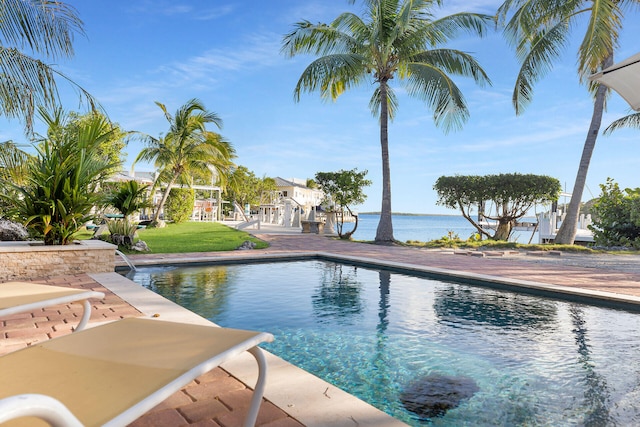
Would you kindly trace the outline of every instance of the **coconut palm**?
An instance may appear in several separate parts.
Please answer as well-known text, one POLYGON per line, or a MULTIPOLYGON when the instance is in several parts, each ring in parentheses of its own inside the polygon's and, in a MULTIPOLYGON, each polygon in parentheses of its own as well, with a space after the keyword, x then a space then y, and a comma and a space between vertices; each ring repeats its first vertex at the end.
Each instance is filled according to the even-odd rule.
POLYGON ((521 63, 513 94, 513 103, 517 114, 521 113, 532 99, 534 84, 550 71, 555 61, 561 59, 564 48, 569 45, 571 33, 578 30, 583 37, 577 53, 578 75, 581 83, 586 84, 595 101, 590 125, 586 138, 570 202, 563 222, 555 239, 556 244, 573 244, 576 233, 580 204, 586 182, 586 178, 592 154, 600 128, 608 91, 607 87, 589 81, 588 76, 611 65, 622 27, 625 11, 640 4, 639 0, 506 0, 497 12, 501 23, 505 25, 505 34, 514 47, 521 63))
MULTIPOLYGON (((25 122, 27 129, 31 129, 34 112, 38 106, 52 107, 57 99, 57 89, 55 78, 60 77, 71 82, 67 77, 43 61, 43 59, 55 60, 73 57, 73 38, 76 33, 83 33, 83 24, 74 8, 59 1, 25 0, 3 0, 0 5, 0 35, 2 42, 0 49, 0 68, 2 76, 0 80, 0 114, 9 117, 22 118, 25 122)), ((73 84, 93 107, 94 100, 85 90, 73 84)))
POLYGON ((363 17, 344 12, 329 24, 316 24, 306 21, 295 24, 294 30, 284 37, 282 51, 290 57, 300 54, 310 54, 318 56, 303 72, 295 88, 294 97, 298 102, 301 92, 312 92, 318 90, 323 98, 334 100, 346 90, 358 85, 374 83, 376 87, 369 104, 373 115, 379 117, 382 160, 382 209, 375 239, 378 243, 394 242, 391 214, 391 192, 388 135, 388 121, 394 117, 398 106, 398 100, 390 83, 395 77, 403 83, 409 95, 422 99, 432 111, 435 123, 444 127, 445 131, 461 127, 470 115, 463 95, 450 76, 457 75, 472 77, 478 84, 490 83, 487 75, 471 55, 451 48, 438 48, 463 30, 480 36, 484 35, 491 18, 485 15, 469 13, 460 13, 435 19, 430 11, 441 1, 419 0, 364 0, 365 8, 363 17))
POLYGON ((220 134, 205 129, 207 124, 212 123, 217 127, 221 129, 222 121, 215 113, 207 111, 201 101, 192 99, 177 110, 175 116, 171 115, 164 104, 156 102, 163 112, 170 126, 169 131, 161 138, 145 137, 147 145, 139 154, 134 162, 145 161, 153 161, 159 173, 154 184, 154 188, 160 185, 166 186, 159 204, 154 214, 152 223, 157 223, 159 215, 163 208, 172 186, 177 183, 191 185, 194 178, 210 177, 213 173, 223 184, 232 163, 231 159, 235 157, 235 151, 230 142, 226 141, 220 134))

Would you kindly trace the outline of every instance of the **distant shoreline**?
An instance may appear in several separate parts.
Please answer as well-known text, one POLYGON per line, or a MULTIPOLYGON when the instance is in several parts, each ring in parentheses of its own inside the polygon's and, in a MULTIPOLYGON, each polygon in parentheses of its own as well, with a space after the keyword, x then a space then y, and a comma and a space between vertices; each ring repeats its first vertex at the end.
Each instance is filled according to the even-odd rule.
MULTIPOLYGON (((462 216, 458 214, 428 214, 414 213, 410 213, 392 212, 392 215, 399 216, 462 216)), ((380 212, 361 212, 358 214, 375 215, 380 215, 380 212)))

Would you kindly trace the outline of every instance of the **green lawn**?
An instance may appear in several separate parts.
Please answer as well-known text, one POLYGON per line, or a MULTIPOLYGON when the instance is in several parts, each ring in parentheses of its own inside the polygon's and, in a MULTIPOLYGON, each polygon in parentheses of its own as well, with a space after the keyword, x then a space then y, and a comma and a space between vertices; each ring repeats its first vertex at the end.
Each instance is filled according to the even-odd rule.
POLYGON ((268 247, 267 243, 260 240, 243 231, 236 230, 218 223, 202 222, 186 222, 179 224, 169 224, 163 228, 151 228, 138 230, 137 236, 147 243, 152 253, 182 253, 193 252, 226 251, 234 250, 248 240, 256 243, 256 250, 268 247))

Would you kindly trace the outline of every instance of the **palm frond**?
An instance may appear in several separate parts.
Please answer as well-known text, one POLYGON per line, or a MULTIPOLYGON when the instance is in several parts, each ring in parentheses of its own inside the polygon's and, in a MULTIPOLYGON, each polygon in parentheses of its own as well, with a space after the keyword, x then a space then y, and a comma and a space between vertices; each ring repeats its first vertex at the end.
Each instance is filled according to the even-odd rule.
POLYGON ((460 129, 464 123, 468 120, 469 114, 466 102, 461 92, 455 83, 442 68, 436 67, 427 63, 411 63, 409 66, 409 73, 406 79, 407 90, 410 95, 415 96, 423 100, 433 112, 434 123, 438 126, 443 126, 445 132, 456 129, 460 129))
MULTIPOLYGON (((294 30, 290 33, 284 36, 281 52, 287 56, 292 57, 299 54, 309 54, 322 56, 337 53, 341 53, 350 52, 358 46, 352 35, 342 29, 350 29, 354 26, 358 26, 358 16, 346 13, 341 15, 330 25, 322 23, 314 24, 308 21, 303 21, 296 24, 294 30)), ((360 22, 360 26, 364 25, 360 22)))
POLYGON ((559 59, 568 42, 569 25, 563 21, 552 27, 548 30, 543 30, 537 33, 530 41, 524 42, 518 49, 518 54, 521 58, 521 67, 517 76, 512 99, 517 114, 521 113, 531 101, 533 96, 533 85, 545 76, 552 68, 554 60, 559 59))
MULTIPOLYGON (((396 95, 394 90, 390 86, 387 89, 387 103, 389 118, 392 121, 395 117, 398 109, 399 103, 396 95)), ((379 87, 376 87, 372 96, 369 103, 369 107, 371 112, 374 117, 380 117, 381 99, 381 91, 379 87)))
POLYGON ((74 8, 67 4, 57 1, 11 0, 3 0, 0 4, 0 33, 2 37, 2 46, 14 46, 20 49, 29 48, 32 52, 42 54, 53 59, 61 57, 72 57, 74 53, 73 48, 73 41, 74 33, 83 34, 83 24, 74 8))
POLYGON ((472 77, 478 85, 483 86, 486 84, 491 84, 491 80, 474 57, 467 53, 453 49, 435 49, 424 51, 410 58, 407 65, 410 67, 414 64, 423 64, 432 67, 438 68, 450 74, 468 77, 472 77))
POLYGON ((586 83, 590 75, 597 71, 612 54, 618 46, 618 39, 622 24, 622 12, 619 7, 617 1, 605 0, 597 0, 592 2, 592 7, 584 12, 589 12, 589 19, 583 40, 578 51, 578 70, 581 83, 586 83))
POLYGON ((465 32, 471 35, 482 37, 486 36, 491 28, 496 24, 496 17, 490 15, 473 13, 462 12, 443 17, 431 22, 426 29, 426 35, 431 46, 438 46, 448 42, 454 37, 458 36, 461 32, 465 32))
POLYGON ((365 57, 357 54, 335 54, 321 57, 312 62, 303 72, 298 82, 294 91, 294 99, 299 100, 301 92, 312 92, 319 89, 322 98, 334 100, 345 91, 358 84, 362 81, 367 74, 368 69, 365 57))
POLYGON ((640 113, 635 113, 626 116, 622 118, 616 120, 609 125, 604 131, 604 135, 609 135, 613 132, 619 129, 624 128, 631 128, 640 129, 640 113))

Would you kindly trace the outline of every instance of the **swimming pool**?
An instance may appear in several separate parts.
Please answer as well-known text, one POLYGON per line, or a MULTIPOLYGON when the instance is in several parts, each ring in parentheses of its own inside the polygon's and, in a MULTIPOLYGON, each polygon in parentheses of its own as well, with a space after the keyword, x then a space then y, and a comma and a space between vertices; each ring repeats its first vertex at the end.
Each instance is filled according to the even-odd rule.
POLYGON ((640 419, 640 314, 516 293, 507 291, 318 260, 306 261, 210 266, 141 268, 130 277, 136 282, 222 326, 270 331, 277 339, 264 347, 275 354, 364 400, 406 423, 416 426, 549 425, 639 425, 640 419), (435 382, 467 386, 454 406, 444 412, 428 408, 407 393, 412 390, 434 395, 429 385, 435 382))

